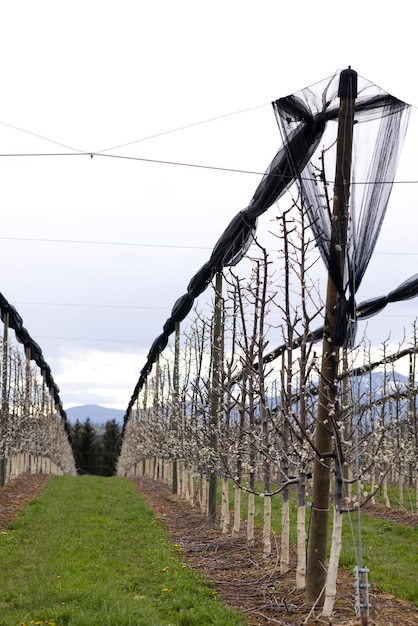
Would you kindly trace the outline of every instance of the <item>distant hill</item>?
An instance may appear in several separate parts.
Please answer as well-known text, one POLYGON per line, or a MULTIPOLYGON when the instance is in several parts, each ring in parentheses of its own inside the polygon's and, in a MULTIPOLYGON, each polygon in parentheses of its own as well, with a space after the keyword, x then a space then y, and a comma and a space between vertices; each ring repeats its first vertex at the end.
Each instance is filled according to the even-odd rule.
POLYGON ((80 406, 76 406, 65 410, 68 419, 71 424, 73 424, 78 420, 83 423, 88 418, 90 418, 91 422, 95 424, 104 424, 108 421, 115 419, 121 425, 126 411, 109 408, 98 405, 82 405, 80 406))

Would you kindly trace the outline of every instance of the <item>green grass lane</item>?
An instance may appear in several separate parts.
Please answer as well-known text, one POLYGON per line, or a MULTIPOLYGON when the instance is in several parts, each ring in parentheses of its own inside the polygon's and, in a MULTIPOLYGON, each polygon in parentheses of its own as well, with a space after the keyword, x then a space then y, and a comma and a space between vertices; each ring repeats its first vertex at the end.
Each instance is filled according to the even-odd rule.
POLYGON ((89 476, 74 477, 55 477, 0 538, 0 626, 8 626, 36 624, 47 626, 141 626, 200 625, 239 626, 244 623, 239 614, 221 604, 209 583, 183 561, 180 546, 173 545, 151 511, 129 481, 119 477, 106 478, 89 476))

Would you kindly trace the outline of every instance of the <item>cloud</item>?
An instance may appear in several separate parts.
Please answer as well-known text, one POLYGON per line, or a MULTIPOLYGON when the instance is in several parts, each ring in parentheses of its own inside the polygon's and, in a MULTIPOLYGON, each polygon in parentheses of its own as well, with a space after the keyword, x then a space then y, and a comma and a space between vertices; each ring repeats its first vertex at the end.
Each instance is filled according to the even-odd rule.
POLYGON ((116 351, 111 353, 89 348, 83 350, 71 348, 66 355, 53 361, 56 382, 62 391, 62 400, 65 408, 81 404, 99 404, 110 408, 125 409, 137 380, 142 363, 145 359, 145 351, 141 352, 116 351))

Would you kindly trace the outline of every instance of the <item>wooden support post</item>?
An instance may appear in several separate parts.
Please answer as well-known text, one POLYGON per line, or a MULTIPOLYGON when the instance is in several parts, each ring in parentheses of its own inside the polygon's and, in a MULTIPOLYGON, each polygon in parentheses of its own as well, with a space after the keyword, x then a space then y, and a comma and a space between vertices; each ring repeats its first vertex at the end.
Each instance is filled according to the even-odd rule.
POLYGON ((221 371, 223 339, 222 332, 222 317, 223 313, 222 298, 222 272, 217 272, 215 282, 215 298, 214 317, 212 339, 212 377, 209 426, 210 432, 210 454, 211 452, 209 479, 208 506, 208 518, 212 520, 216 520, 217 486, 217 471, 218 429, 219 415, 221 404, 221 371))
POLYGON ((25 347, 25 355, 26 359, 25 364, 25 390, 24 413, 24 418, 28 421, 31 410, 31 357, 31 351, 30 347, 25 347))
MULTIPOLYGON (((178 427, 180 416, 180 410, 179 369, 180 347, 180 323, 176 321, 175 328, 175 347, 174 360, 173 383, 173 405, 172 428, 173 431, 178 434, 178 427)), ((178 451, 174 450, 172 454, 172 494, 178 494, 178 463, 177 459, 178 451)), ((179 443, 175 437, 176 445, 179 443)))
MULTIPOLYGON (((318 409, 315 440, 315 446, 318 453, 314 461, 312 503, 307 569, 306 603, 310 605, 314 604, 323 593, 326 575, 327 530, 329 509, 330 471, 333 448, 333 427, 337 394, 337 380, 339 360, 339 347, 332 342, 335 314, 338 302, 338 293, 337 288, 329 275, 326 298, 321 371, 318 398, 318 409)), ((341 276, 344 277, 347 229, 349 210, 348 204, 350 187, 353 131, 357 75, 351 68, 341 72, 339 90, 340 103, 338 121, 337 152, 334 197, 331 221, 331 250, 334 257, 339 259, 341 276)))
POLYGON ((8 400, 8 377, 8 339, 9 313, 5 311, 4 316, 3 347, 2 358, 2 371, 1 388, 2 394, 0 424, 0 487, 4 486, 6 477, 6 462, 5 458, 7 429, 8 429, 8 415, 9 411, 8 400))

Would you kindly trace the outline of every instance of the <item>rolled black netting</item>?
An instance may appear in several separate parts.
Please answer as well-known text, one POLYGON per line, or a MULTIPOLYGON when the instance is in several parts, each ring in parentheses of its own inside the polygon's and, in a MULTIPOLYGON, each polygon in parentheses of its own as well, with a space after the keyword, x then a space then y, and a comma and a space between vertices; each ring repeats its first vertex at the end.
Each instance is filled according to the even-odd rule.
POLYGON ((41 348, 33 339, 26 328, 24 327, 22 318, 13 305, 9 303, 2 293, 0 293, 0 318, 4 323, 6 314, 8 315, 8 327, 14 330, 17 341, 23 345, 25 349, 29 351, 30 360, 33 360, 39 368, 47 386, 54 398, 54 402, 57 410, 64 419, 67 420, 66 413, 63 408, 60 396, 60 391, 58 386, 55 382, 52 374, 51 369, 44 359, 41 348))
MULTIPOLYGON (((125 416, 124 425, 129 418, 131 410, 158 355, 167 346, 168 336, 174 331, 176 322, 182 321, 192 308, 194 299, 202 293, 218 271, 239 261, 255 232, 258 217, 267 211, 296 181, 299 187, 303 204, 321 254, 339 294, 339 310, 337 314, 336 333, 343 344, 348 334, 349 320, 354 319, 356 310, 354 298, 370 259, 383 221, 408 120, 410 107, 362 78, 357 80, 358 96, 356 100, 353 169, 347 242, 345 253, 344 275, 340 275, 340 256, 331 249, 331 211, 326 201, 329 184, 333 184, 335 172, 337 122, 339 107, 339 96, 338 92, 340 72, 332 77, 296 94, 274 101, 273 108, 283 136, 283 145, 274 157, 247 207, 234 217, 217 242, 209 260, 190 280, 186 293, 177 300, 160 336, 154 341, 131 398, 125 416)), ((312 333, 312 338, 316 337, 321 329, 312 333)))

